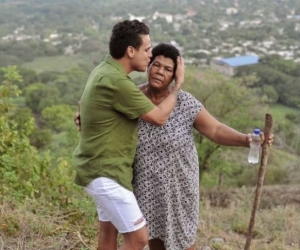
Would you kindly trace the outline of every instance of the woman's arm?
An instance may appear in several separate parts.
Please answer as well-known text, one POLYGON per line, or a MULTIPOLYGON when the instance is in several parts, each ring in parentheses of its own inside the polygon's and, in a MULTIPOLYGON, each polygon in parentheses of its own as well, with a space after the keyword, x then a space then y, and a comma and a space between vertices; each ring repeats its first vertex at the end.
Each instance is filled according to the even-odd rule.
POLYGON ((194 128, 209 139, 216 143, 221 145, 232 146, 236 146, 249 147, 250 140, 252 134, 247 134, 241 133, 230 127, 220 122, 215 118, 203 107, 197 116, 194 122, 194 128))
MULTIPOLYGON (((194 128, 209 139, 218 144, 223 145, 230 146, 234 146, 249 147, 250 143, 252 140, 251 133, 246 134, 239 132, 232 128, 220 122, 215 118, 203 107, 197 116, 193 124, 194 128)), ((271 146, 273 142, 274 136, 271 132, 268 141, 268 145, 271 146)), ((263 143, 265 139, 264 133, 262 131, 260 135, 261 137, 261 143, 263 143)))

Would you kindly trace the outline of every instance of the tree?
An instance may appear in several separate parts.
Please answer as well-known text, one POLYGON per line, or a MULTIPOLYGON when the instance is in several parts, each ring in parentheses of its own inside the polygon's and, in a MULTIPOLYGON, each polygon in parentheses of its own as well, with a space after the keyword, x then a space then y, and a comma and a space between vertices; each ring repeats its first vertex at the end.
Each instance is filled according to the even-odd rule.
MULTIPOLYGON (((50 85, 52 89, 53 88, 59 90, 62 98, 61 99, 64 104, 74 105, 75 104, 76 105, 81 96, 87 80, 88 76, 87 70, 79 67, 74 67, 76 68, 71 68, 62 73, 58 75, 54 82, 50 85)), ((58 102, 54 104, 59 104, 59 102, 58 102)))
POLYGON ((41 117, 45 127, 50 129, 56 132, 61 132, 66 129, 66 125, 70 122, 74 123, 73 122, 72 118, 74 114, 74 113, 68 105, 63 104, 61 105, 55 105, 48 107, 44 108, 42 112, 41 117))
POLYGON ((25 89, 25 93, 26 101, 27 106, 31 108, 33 112, 38 113, 40 114, 43 109, 47 107, 52 105, 61 103, 60 94, 59 90, 57 88, 49 86, 45 84, 39 83, 34 83, 36 84, 32 84, 25 89))
MULTIPOLYGON (((253 76, 233 79, 225 77, 215 72, 208 70, 205 71, 195 68, 190 72, 186 72, 186 79, 184 88, 196 97, 200 101, 201 101, 209 112, 220 121, 238 130, 246 133, 252 131, 254 127, 262 127, 263 123, 262 119, 264 110, 260 103, 260 99, 254 91, 248 88, 258 79, 253 76)), ((217 177, 220 183, 225 175, 234 175, 236 172, 241 171, 242 163, 236 164, 243 161, 236 152, 237 149, 233 149, 228 147, 222 147, 207 139, 202 134, 196 133, 195 138, 199 160, 202 179, 204 172, 217 177)))
POLYGON ((34 70, 26 68, 20 67, 19 68, 20 75, 21 75, 23 80, 21 84, 18 84, 18 85, 22 91, 25 87, 26 87, 33 83, 39 82, 38 81, 38 76, 36 72, 34 70))
POLYGON ((13 102, 13 98, 17 97, 20 93, 20 91, 14 83, 23 81, 18 72, 16 67, 3 68, 5 79, 0 86, 0 111, 1 115, 0 120, 0 192, 0 198, 9 197, 10 201, 13 197, 18 198, 23 198, 27 196, 34 197, 39 194, 39 190, 42 190, 41 185, 43 185, 44 178, 48 175, 47 164, 47 159, 40 156, 36 150, 36 149, 31 146, 28 137, 32 130, 33 126, 33 119, 29 119, 23 124, 23 128, 21 134, 18 130, 18 124, 13 118, 16 108, 13 102))
POLYGON ((299 75, 298 71, 300 70, 299 65, 293 62, 285 60, 278 56, 267 56, 260 59, 260 64, 254 66, 242 67, 237 70, 235 77, 240 77, 246 75, 255 74, 259 79, 256 83, 252 85, 252 88, 259 88, 261 93, 267 96, 267 102, 277 99, 277 103, 285 105, 289 107, 299 107, 300 85, 299 86, 300 78, 295 76, 299 75), (267 87, 265 86, 271 86, 273 89, 267 87))
MULTIPOLYGON (((26 114, 26 119, 20 119, 21 117, 16 116, 17 107, 14 100, 21 93, 18 87, 15 83, 23 81, 16 67, 2 68, 4 79, 0 87, 0 177, 0 201, 6 200, 11 203, 15 199, 22 200, 28 197, 37 199, 41 197, 52 203, 61 203, 61 196, 78 189, 73 182, 73 170, 70 164, 70 153, 65 157, 61 156, 57 158, 51 156, 49 151, 39 151, 31 145, 29 137, 34 133, 34 121, 33 117, 29 118, 26 114), (17 122, 23 122, 22 126, 17 122)), ((44 143, 47 136, 47 130, 39 130, 38 134, 34 134, 34 138, 38 138, 40 142, 44 143)), ((67 135, 74 139, 69 138, 68 149, 74 146, 75 133, 77 134, 76 128, 67 135)), ((71 121, 67 124, 70 125, 71 121)))
POLYGON ((45 148, 50 145, 50 144, 52 141, 52 134, 51 130, 46 128, 47 129, 35 127, 33 131, 33 132, 29 138, 30 140, 30 144, 39 150, 45 148))
POLYGON ((6 67, 10 65, 19 65, 23 62, 20 59, 15 56, 6 54, 7 53, 0 52, 0 67, 6 67))

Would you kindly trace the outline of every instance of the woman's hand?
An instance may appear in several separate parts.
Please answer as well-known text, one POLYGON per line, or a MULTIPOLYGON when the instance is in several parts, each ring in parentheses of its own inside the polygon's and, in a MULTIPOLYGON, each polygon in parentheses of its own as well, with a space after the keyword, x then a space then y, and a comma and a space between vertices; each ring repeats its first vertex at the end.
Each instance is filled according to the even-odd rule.
MULTIPOLYGON (((274 134, 272 133, 270 133, 268 139, 267 143, 268 147, 271 147, 273 143, 274 138, 274 134)), ((261 145, 263 144, 265 140, 265 136, 264 132, 260 132, 261 145)), ((247 139, 247 140, 250 146, 250 142, 252 141, 252 135, 253 134, 249 133, 246 135, 247 139)))

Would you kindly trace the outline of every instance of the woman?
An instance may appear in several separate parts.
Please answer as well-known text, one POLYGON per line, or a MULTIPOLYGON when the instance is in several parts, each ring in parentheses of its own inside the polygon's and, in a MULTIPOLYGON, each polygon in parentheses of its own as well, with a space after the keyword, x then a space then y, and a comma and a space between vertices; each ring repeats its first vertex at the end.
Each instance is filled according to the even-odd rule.
MULTIPOLYGON (((140 119, 138 129, 138 145, 134 165, 134 175, 133 185, 135 194, 141 209, 147 220, 147 226, 149 234, 149 244, 150 250, 194 250, 199 213, 199 166, 197 153, 192 132, 194 128, 211 140, 221 145, 249 147, 251 139, 251 134, 243 134, 217 121, 204 107, 201 103, 190 94, 181 90, 177 99, 177 103, 166 124, 160 127, 154 126, 140 119)), ((168 96, 170 87, 176 70, 176 59, 179 55, 179 51, 174 46, 167 44, 160 44, 152 49, 152 56, 148 70, 148 83, 140 86, 141 90, 156 106, 168 96)), ((268 144, 272 143, 273 135, 271 135, 268 144)))

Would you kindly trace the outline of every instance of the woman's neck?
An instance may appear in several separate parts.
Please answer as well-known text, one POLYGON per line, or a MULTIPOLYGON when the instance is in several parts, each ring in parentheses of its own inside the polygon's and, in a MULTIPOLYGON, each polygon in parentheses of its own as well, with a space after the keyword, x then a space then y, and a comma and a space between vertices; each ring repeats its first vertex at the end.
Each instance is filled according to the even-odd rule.
POLYGON ((159 105, 169 94, 169 90, 168 88, 164 89, 156 89, 152 87, 147 83, 141 87, 141 91, 156 105, 159 105))

